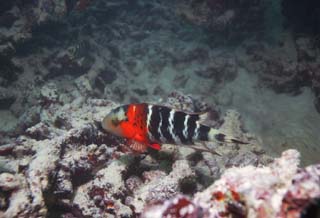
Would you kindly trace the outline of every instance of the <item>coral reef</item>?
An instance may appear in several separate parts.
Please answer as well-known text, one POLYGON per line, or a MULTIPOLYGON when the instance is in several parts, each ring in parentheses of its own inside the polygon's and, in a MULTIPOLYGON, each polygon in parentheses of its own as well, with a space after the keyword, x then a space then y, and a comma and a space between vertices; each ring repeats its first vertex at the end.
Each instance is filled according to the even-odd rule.
MULTIPOLYGON (((38 119, 36 123, 30 123, 31 127, 25 127, 25 135, 12 140, 6 145, 1 146, 1 156, 5 157, 2 163, 1 184, 0 189, 4 196, 4 204, 1 208, 2 217, 35 216, 60 216, 64 217, 73 216, 77 217, 81 216, 102 217, 111 215, 128 217, 139 214, 143 211, 145 205, 168 199, 182 193, 193 193, 207 186, 227 168, 234 166, 240 166, 266 164, 272 159, 258 152, 261 148, 252 135, 243 132, 238 114, 233 111, 228 112, 223 118, 218 125, 216 120, 211 121, 219 126, 228 134, 232 134, 251 142, 250 146, 225 145, 214 148, 221 153, 223 157, 214 157, 210 154, 200 154, 189 148, 178 148, 167 145, 158 153, 151 153, 146 156, 136 156, 127 152, 125 148, 125 140, 107 134, 102 131, 98 123, 116 104, 110 101, 81 97, 81 88, 74 93, 70 104, 62 105, 60 101, 68 91, 58 93, 56 84, 52 83, 41 88, 38 119), (244 152, 250 147, 251 153, 244 152)), ((165 105, 196 110, 204 109, 206 104, 196 100, 192 97, 177 93, 170 96, 165 105)))
POLYGON ((191 23, 205 27, 213 34, 216 36, 212 38, 217 39, 217 35, 225 37, 229 40, 242 40, 248 36, 254 34, 258 36, 262 33, 264 24, 264 18, 263 14, 265 10, 264 5, 262 1, 235 1, 207 0, 203 1, 189 0, 181 0, 177 2, 177 6, 176 13, 191 23))
POLYGON ((279 93, 289 93, 294 95, 298 95, 303 87, 310 87, 316 97, 314 101, 316 109, 319 111, 319 76, 318 69, 320 65, 319 52, 314 46, 312 40, 308 37, 302 37, 295 39, 289 36, 282 40, 282 46, 278 48, 274 48, 262 43, 258 44, 250 44, 245 46, 246 54, 247 55, 239 54, 238 61, 251 72, 253 72, 259 76, 260 84, 271 88, 279 93))
POLYGON ((309 208, 316 206, 320 196, 319 165, 313 165, 302 169, 298 168, 299 162, 299 153, 295 150, 288 150, 283 152, 281 157, 276 159, 266 167, 256 167, 250 166, 239 168, 232 168, 227 170, 221 177, 205 190, 195 194, 194 198, 191 199, 185 196, 180 196, 164 201, 149 205, 143 212, 142 217, 148 218, 165 217, 300 217, 303 215, 310 217, 316 216, 319 212, 309 208))
POLYGON ((0 1, 0 217, 138 217, 156 217, 155 212, 166 217, 188 217, 217 215, 222 216, 263 215, 268 212, 281 216, 300 214, 313 204, 311 200, 319 197, 318 165, 301 169, 297 168, 298 153, 289 149, 281 158, 275 160, 266 153, 259 138, 246 130, 239 112, 221 107, 221 101, 229 108, 232 96, 224 96, 222 89, 241 75, 241 66, 257 74, 260 79, 260 85, 269 87, 279 92, 298 94, 303 86, 311 87, 315 96, 315 105, 320 111, 320 95, 319 54, 310 38, 301 37, 281 42, 278 50, 256 41, 240 45, 240 49, 233 50, 212 48, 207 39, 216 34, 218 39, 239 41, 248 36, 259 36, 264 22, 262 1, 226 1, 216 0, 194 1, 175 1, 139 0, 135 1, 101 0, 31 0, 0 1), (150 150, 145 154, 138 155, 129 151, 125 140, 106 133, 100 128, 100 121, 110 110, 123 103, 146 102, 168 106, 188 112, 209 112, 210 116, 205 123, 249 143, 245 145, 206 143, 207 147, 218 152, 221 156, 198 152, 188 147, 165 144, 159 152, 150 150), (182 17, 196 25, 187 24, 182 17), (218 94, 224 97, 216 101, 218 94), (280 206, 272 204, 274 199, 280 206))

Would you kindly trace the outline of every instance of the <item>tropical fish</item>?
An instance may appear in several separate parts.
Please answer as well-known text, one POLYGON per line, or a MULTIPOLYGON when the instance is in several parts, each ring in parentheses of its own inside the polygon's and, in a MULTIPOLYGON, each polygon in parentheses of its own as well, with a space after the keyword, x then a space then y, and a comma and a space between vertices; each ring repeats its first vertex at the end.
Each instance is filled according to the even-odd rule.
POLYGON ((129 146, 132 150, 139 152, 145 152, 148 146, 157 150, 161 150, 161 144, 165 143, 169 144, 188 145, 197 150, 207 151, 218 154, 215 151, 211 150, 203 143, 204 148, 200 149, 193 145, 197 142, 215 141, 222 142, 229 142, 233 143, 248 144, 226 135, 217 129, 204 125, 203 123, 208 117, 208 113, 188 113, 164 106, 148 104, 146 103, 139 103, 137 104, 131 104, 118 107, 113 110, 103 119, 102 124, 103 129, 112 134, 132 140, 129 146))

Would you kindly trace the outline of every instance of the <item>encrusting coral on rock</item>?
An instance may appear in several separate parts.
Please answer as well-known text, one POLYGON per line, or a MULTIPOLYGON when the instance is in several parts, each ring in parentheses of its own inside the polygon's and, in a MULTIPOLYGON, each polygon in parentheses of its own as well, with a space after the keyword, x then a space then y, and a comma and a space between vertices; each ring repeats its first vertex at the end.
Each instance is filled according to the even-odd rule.
MULTIPOLYGON (((45 103, 40 106, 39 122, 26 129, 25 136, 21 136, 2 147, 1 154, 6 161, 6 170, 1 175, 1 190, 4 194, 5 203, 1 207, 1 212, 3 217, 44 216, 58 214, 63 217, 74 216, 88 216, 97 217, 122 215, 128 217, 141 213, 146 205, 173 197, 180 193, 193 193, 202 189, 221 174, 225 168, 237 165, 264 164, 270 161, 269 157, 254 152, 260 145, 250 139, 253 144, 238 147, 234 145, 226 145, 215 147, 223 156, 221 157, 198 153, 188 148, 180 148, 164 145, 160 152, 138 157, 126 152, 125 140, 108 134, 104 133, 98 123, 116 104, 110 101, 95 99, 74 98, 71 104, 63 106, 59 102, 60 97, 64 95, 61 91, 58 96, 54 91, 43 89, 42 94, 45 103), (250 147, 253 151, 250 155, 243 152, 250 147), (61 208, 60 213, 51 208, 61 208), (217 173, 213 168, 219 169, 217 173)), ((249 140, 250 135, 244 133, 241 127, 239 116, 234 112, 229 112, 222 121, 212 120, 212 124, 222 128, 226 131, 249 140)), ((190 96, 186 96, 180 93, 174 93, 165 105, 171 105, 180 108, 188 108, 192 111, 211 107, 190 96)), ((211 109, 215 114, 220 113, 211 109)))
POLYGON ((239 49, 217 49, 212 43, 233 39, 240 41, 248 35, 258 37, 264 22, 262 1, 233 1, 211 0, 200 1, 190 0, 169 1, 63 0, 14 0, 0 2, 0 111, 1 115, 0 144, 0 217, 60 217, 64 218, 99 217, 264 217, 299 217, 303 214, 310 214, 319 203, 319 165, 312 165, 305 168, 298 168, 299 153, 294 150, 286 150, 280 158, 274 159, 266 154, 260 138, 245 129, 241 115, 231 103, 231 98, 217 96, 226 84, 237 79, 243 67, 258 74, 259 84, 281 92, 299 94, 302 87, 309 86, 315 95, 315 106, 320 109, 320 80, 318 51, 314 49, 310 39, 301 37, 283 43, 280 52, 257 41, 242 44, 239 49), (163 144, 160 151, 148 150, 143 154, 130 153, 126 140, 107 133, 100 126, 102 118, 121 103, 145 102, 167 106, 190 113, 209 112, 209 119, 204 123, 249 143, 241 145, 232 143, 206 143, 207 147, 218 152, 221 156, 193 150, 189 147, 163 144))
POLYGON ((230 40, 241 39, 248 34, 259 34, 266 19, 263 17, 264 5, 260 0, 252 2, 247 1, 211 0, 198 1, 194 0, 179 0, 177 2, 176 13, 191 23, 205 27, 210 31, 216 35, 220 35, 222 33, 230 40))
POLYGON ((249 70, 251 72, 257 74, 260 81, 259 83, 263 86, 270 87, 278 93, 288 93, 293 95, 297 95, 301 93, 303 87, 309 87, 315 96, 314 103, 318 112, 320 103, 319 99, 320 87, 319 73, 318 69, 320 65, 319 52, 310 38, 300 37, 296 39, 288 36, 281 43, 283 44, 278 48, 274 48, 263 43, 250 43, 244 46, 245 51, 245 55, 239 54, 238 59, 239 63, 249 70))
POLYGON ((262 217, 266 218, 270 217, 300 217, 305 214, 308 217, 315 217, 317 213, 311 207, 318 207, 320 195, 320 165, 313 165, 300 170, 299 166, 299 152, 295 150, 288 150, 283 152, 281 157, 276 159, 267 166, 261 167, 248 166, 240 168, 234 167, 225 171, 219 180, 215 181, 213 184, 203 191, 198 193, 191 199, 185 196, 179 196, 162 202, 149 205, 143 212, 142 217, 146 218, 175 217, 177 218, 182 217, 188 218, 195 217, 262 217))
MULTIPOLYGON (((294 202, 295 196, 302 195, 295 188, 306 190, 303 207, 295 210, 300 213, 314 198, 318 197, 316 182, 318 172, 315 165, 298 172, 298 152, 291 150, 283 153, 283 157, 270 163, 272 159, 264 154, 258 142, 252 134, 244 133, 238 113, 230 111, 223 117, 216 111, 222 118, 211 122, 224 131, 250 141, 249 145, 225 145, 213 147, 223 155, 215 156, 208 153, 199 153, 187 148, 164 145, 160 152, 137 156, 127 152, 124 140, 103 132, 97 123, 113 108, 117 106, 114 102, 97 99, 86 100, 75 99, 69 106, 61 106, 56 100, 42 106, 39 123, 27 129, 25 135, 2 147, 1 154, 6 161, 0 177, 0 187, 3 203, 0 210, 3 217, 24 217, 47 216, 76 217, 131 217, 139 215, 151 218, 155 208, 168 207, 164 213, 170 213, 199 214, 221 214, 243 213, 252 216, 257 213, 262 214, 271 209, 276 214, 281 210, 274 206, 282 202, 282 198, 286 199, 281 208, 282 213, 294 213, 287 210, 294 202), (313 195, 309 195, 309 189, 303 185, 307 182, 312 182, 313 195), (193 200, 185 197, 175 197, 183 194, 194 195, 193 200), (157 207, 158 202, 167 202, 157 207), (290 181, 295 178, 295 182, 293 186, 290 181), (266 204, 272 200, 275 204, 266 204), (184 205, 188 205, 188 209, 183 209, 184 205), (215 183, 205 190, 213 181, 215 183), (261 167, 269 163, 268 167, 261 167), (172 198, 177 200, 166 200, 172 198)), ((188 107, 192 110, 205 107, 210 110, 210 106, 180 93, 174 93, 165 105, 174 105, 179 108, 188 107)))

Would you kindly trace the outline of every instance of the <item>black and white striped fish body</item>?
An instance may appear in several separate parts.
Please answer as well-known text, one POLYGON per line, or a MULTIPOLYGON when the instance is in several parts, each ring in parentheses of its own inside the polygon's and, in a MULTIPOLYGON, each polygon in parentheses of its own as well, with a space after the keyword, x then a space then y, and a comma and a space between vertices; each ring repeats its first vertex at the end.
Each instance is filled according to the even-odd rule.
POLYGON ((208 113, 188 113, 181 111, 176 110, 168 107, 156 105, 148 105, 147 116, 147 125, 149 140, 161 143, 178 144, 187 145, 191 145, 197 142, 202 142, 213 141, 224 142, 243 143, 240 141, 227 136, 217 129, 209 127, 209 126, 202 124, 208 117, 208 113))
POLYGON ((139 104, 135 104, 125 105, 115 109, 104 118, 102 125, 104 129, 114 134, 146 144, 151 147, 157 149, 161 149, 159 144, 168 143, 166 144, 188 145, 190 146, 195 144, 195 142, 202 142, 211 141, 226 142, 243 143, 240 141, 229 137, 218 130, 202 124, 207 118, 207 114, 188 113, 164 106, 141 103, 139 104))

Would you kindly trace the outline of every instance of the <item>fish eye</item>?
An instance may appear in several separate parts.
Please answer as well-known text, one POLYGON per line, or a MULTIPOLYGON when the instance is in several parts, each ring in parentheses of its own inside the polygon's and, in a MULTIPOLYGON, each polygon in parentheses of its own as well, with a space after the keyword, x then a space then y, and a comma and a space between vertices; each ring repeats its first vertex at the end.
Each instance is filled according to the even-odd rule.
POLYGON ((111 121, 111 122, 114 126, 118 126, 120 124, 120 120, 117 118, 113 118, 111 121))

